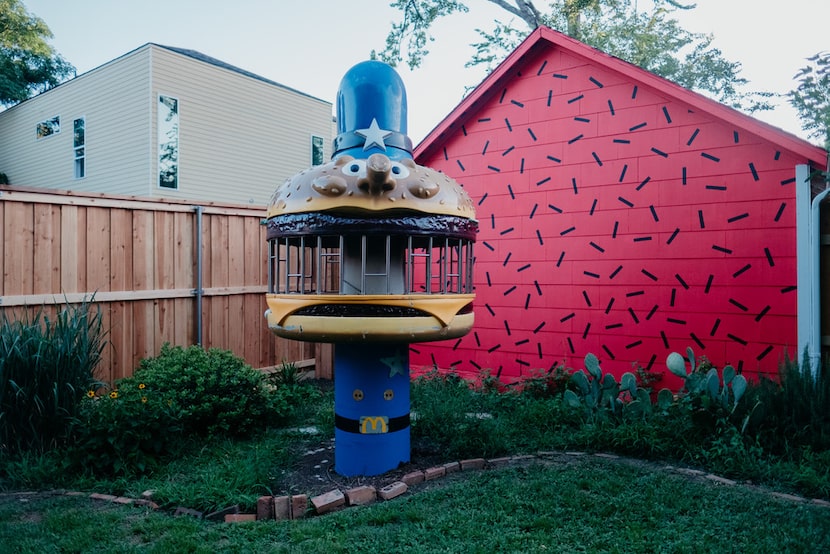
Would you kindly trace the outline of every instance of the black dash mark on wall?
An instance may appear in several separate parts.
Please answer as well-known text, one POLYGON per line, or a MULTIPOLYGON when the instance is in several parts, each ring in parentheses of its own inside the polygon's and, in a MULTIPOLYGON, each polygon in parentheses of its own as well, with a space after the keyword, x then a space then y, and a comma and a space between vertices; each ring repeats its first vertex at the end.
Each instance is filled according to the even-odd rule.
POLYGON ((746 264, 741 268, 734 273, 733 272, 732 278, 736 278, 751 268, 751 264, 746 264))
POLYGON ((521 158, 520 167, 520 174, 523 174, 524 172, 525 162, 525 158, 523 157, 521 158))
POLYGON ((677 290, 676 288, 672 288, 670 298, 670 306, 673 307, 675 306, 676 296, 677 290))
POLYGON ((480 338, 477 331, 474 331, 473 335, 476 343, 477 347, 481 347, 481 343, 480 338))
POLYGON ((597 279, 601 278, 600 277, 600 275, 594 272, 589 272, 591 271, 584 270, 583 273, 585 276, 597 279))
POLYGON ((633 309, 629 307, 628 310, 628 311, 632 318, 635 323, 635 324, 639 324, 639 320, 635 313, 633 309))
POLYGON ((633 88, 632 94, 631 98, 634 99, 636 98, 638 91, 638 86, 635 85, 633 88))
POLYGON ((706 189, 708 190, 725 191, 727 190, 727 187, 722 185, 706 185, 706 189))
POLYGON ((619 196, 618 199, 620 202, 631 208, 632 207, 634 207, 634 204, 628 200, 621 196, 619 196))
POLYGON ((592 241, 589 244, 590 246, 594 248, 601 253, 604 253, 605 251, 606 250, 599 245, 592 241))
POLYGON ((540 186, 546 183, 551 180, 551 177, 547 177, 541 180, 536 183, 536 186, 540 186))
POLYGON ((713 274, 710 274, 707 280, 704 291, 707 295, 709 293, 713 282, 714 276, 713 274))
POLYGON ((687 185, 687 169, 684 165, 684 167, 682 167, 682 185, 687 185))
POLYGON ((603 166, 603 163, 599 157, 596 152, 592 152, 592 156, 598 165, 601 167, 603 166))
POLYGON ((667 240, 666 245, 671 244, 675 239, 679 233, 680 232, 680 228, 676 228, 667 240))
POLYGON ((571 312, 571 313, 565 316, 560 319, 560 323, 563 323, 575 317, 575 312, 571 312))
POLYGON ((457 165, 458 165, 461 170, 462 171, 466 171, 466 170, 464 166, 460 160, 456 160, 457 165))
POLYGON ((777 161, 779 160, 781 155, 781 151, 776 151, 774 156, 774 160, 777 161))
POLYGON ((560 232, 560 236, 563 236, 575 230, 577 228, 574 226, 572 226, 560 232))
POLYGON ((658 277, 645 269, 641 269, 641 273, 653 281, 658 281, 658 277))
POLYGON ((659 305, 655 304, 648 313, 645 318, 646 320, 650 320, 651 318, 657 310, 659 305))
POLYGON ((654 153, 662 157, 666 158, 670 155, 669 154, 660 150, 656 148, 652 147, 651 150, 654 153))
POLYGON ((509 324, 507 319, 503 320, 503 322, 506 332, 507 335, 510 336, 512 334, 510 328, 509 324))
POLYGON ((754 181, 759 181, 759 176, 754 164, 754 163, 750 162, 748 165, 753 177, 754 181))
POLYGON ((468 136, 468 135, 465 124, 464 126, 463 124, 461 127, 462 132, 465 137, 468 136))
MULTIPOLYGON (((512 252, 509 252, 506 256, 503 262, 503 268, 504 266, 505 268, 509 261, 512 256, 512 252)), ((514 287, 515 289, 515 286, 514 287)))
POLYGON ((491 220, 491 229, 495 229, 496 226, 495 221, 495 214, 491 214, 490 218, 491 220))
POLYGON ((507 155, 515 149, 515 146, 511 146, 508 148, 501 154, 503 157, 507 155))
POLYGON ((746 212, 732 217, 727 220, 728 223, 733 223, 740 220, 748 217, 750 215, 746 212))
POLYGON ((774 267, 775 263, 770 251, 769 248, 765 247, 764 250, 765 255, 767 260, 770 267, 774 267))
POLYGON ((570 104, 576 102, 580 100, 585 96, 581 94, 577 96, 568 100, 567 103, 570 104))
POLYGON ((667 322, 679 325, 684 325, 687 323, 686 321, 681 319, 668 317, 667 322))
POLYGON ((787 186, 785 185, 791 184, 795 182, 795 178, 791 178, 787 179, 780 181, 780 185, 783 186, 787 186))
POLYGON ((481 155, 485 155, 489 146, 490 142, 491 141, 487 140, 484 145, 482 150, 481 155))
POLYGON ((612 102, 610 99, 607 101, 610 113, 613 117, 615 114, 615 110, 612 102))
POLYGON ((659 218, 658 216, 655 208, 654 205, 650 205, 649 208, 652 216, 655 222, 659 222, 659 218))
POLYGON ((578 194, 578 190, 577 185, 576 178, 572 178, 572 187, 575 195, 578 194))
POLYGON ((773 346, 772 345, 768 345, 756 358, 757 361, 760 361, 765 357, 773 350, 773 346))
POLYGON ((689 290, 689 286, 684 280, 681 276, 680 274, 675 274, 676 279, 681 285, 685 290, 689 290))
POLYGON ((445 161, 448 161, 448 155, 446 147, 444 147, 443 150, 443 154, 445 161))
POLYGON ((496 345, 488 349, 488 353, 491 353, 499 349, 501 346, 500 344, 496 344, 496 345))
POLYGON ((582 293, 584 299, 588 307, 592 307, 592 305, 589 297, 586 290, 583 290, 582 293))
POLYGON ((546 322, 542 321, 533 331, 533 333, 536 334, 546 325, 546 322))
POLYGON ((567 340, 569 348, 569 351, 573 354, 575 353, 575 349, 574 348, 573 343, 570 337, 568 337, 567 340))
POLYGON ((537 137, 536 136, 531 128, 526 129, 534 142, 537 141, 537 137))
POLYGON ((609 314, 612 307, 615 301, 615 299, 613 296, 609 301, 605 310, 605 315, 609 314))
POLYGON ((491 277, 490 272, 489 271, 485 272, 485 273, 487 284, 488 287, 492 286, 491 277))
POLYGON ((598 199, 595 198, 592 203, 592 205, 589 211, 589 215, 593 216, 598 202, 598 199))
POLYGON ((462 340, 463 339, 458 339, 454 344, 452 348, 452 350, 457 350, 457 349, 460 344, 462 340))
POLYGON ((525 107, 524 106, 524 104, 516 100, 511 99, 511 103, 521 108, 525 107))
POLYGON ((774 221, 777 222, 779 221, 786 207, 786 202, 782 202, 774 218, 774 221))
POLYGON ((505 118, 504 120, 507 128, 509 132, 511 132, 513 131, 511 123, 510 123, 508 118, 505 118))
POLYGON ((625 348, 627 349, 631 349, 641 345, 643 341, 642 340, 638 340, 634 342, 626 345, 625 348))
POLYGON ((555 205, 549 204, 548 205, 549 208, 557 213, 563 213, 563 210, 555 205))
POLYGON ((780 291, 783 294, 796 291, 797 290, 797 286, 793 285, 782 288, 780 291))
POLYGON ((487 117, 488 118, 481 118, 476 121, 479 123, 487 122, 491 121, 491 118, 487 117))
POLYGON ((538 203, 535 203, 533 207, 530 214, 529 215, 529 219, 533 219, 534 216, 538 208, 538 203))
POLYGON ((664 331, 660 331, 660 335, 664 346, 664 348, 668 349, 669 347, 669 343, 666 335, 664 331))
POLYGON ((491 251, 493 251, 495 250, 493 246, 488 243, 487 241, 483 241, 482 244, 491 251))
POLYGON ((541 75, 541 74, 545 68, 548 63, 546 59, 541 65, 536 75, 538 76, 541 75))
POLYGON ((609 275, 609 279, 614 279, 617 275, 623 268, 623 267, 624 266, 620 265, 609 275))
MULTIPOLYGON (((514 344, 515 346, 519 346, 530 342, 530 339, 521 339, 523 340, 516 341, 514 344)), ((522 363, 521 360, 516 359, 518 360, 515 361, 522 363)))
POLYGON ((727 337, 732 340, 742 345, 743 346, 747 346, 748 342, 745 340, 735 335, 728 333, 727 332, 727 337))
POLYGON ((494 310, 492 308, 488 303, 485 303, 485 306, 491 316, 495 316, 496 315, 494 310))
POLYGON ((522 272, 530 268, 532 264, 528 263, 524 265, 518 268, 517 267, 517 272, 522 272))
POLYGON ((514 227, 510 227, 500 232, 500 235, 503 236, 510 233, 514 231, 515 229, 514 227))
POLYGON ((556 267, 560 267, 565 255, 565 253, 566 252, 562 251, 557 261, 556 266, 556 267))
POLYGON ((581 139, 584 135, 582 134, 580 134, 575 137, 569 140, 568 143, 569 145, 574 143, 581 139))
POLYGON ((629 128, 629 132, 632 132, 644 127, 647 126, 647 122, 643 122, 629 128))
POLYGON ((552 76, 553 78, 562 79, 567 79, 568 77, 568 76, 563 74, 553 73, 552 76))
POLYGON ((543 359, 542 343, 537 343, 537 352, 539 359, 543 359))
POLYGON ((507 90, 506 88, 502 90, 499 100, 499 103, 502 103, 506 94, 507 90))
POLYGON ((574 121, 585 123, 589 123, 591 121, 589 118, 581 117, 574 117, 574 121))
POLYGON ((612 232, 612 238, 614 238, 614 240, 617 236, 619 225, 619 221, 615 221, 614 224, 614 226, 612 232))
POLYGON ((701 156, 712 161, 716 162, 720 162, 720 158, 705 152, 701 152, 701 156))
POLYGON ((666 106, 662 106, 662 111, 666 120, 667 123, 672 123, 672 120, 666 106))
POLYGON ((702 210, 698 210, 698 216, 700 229, 704 229, 705 227, 704 215, 702 210))
POLYGON ((770 305, 766 305, 761 311, 755 318, 755 321, 758 322, 770 311, 771 307, 770 305))
POLYGON ((695 343, 697 344, 700 349, 704 350, 705 346, 699 338, 693 332, 689 334, 691 335, 690 336, 695 343))
POLYGON ((490 165, 489 165, 486 167, 492 171, 496 172, 500 172, 501 171, 500 168, 490 165))
POLYGON ((552 95, 553 91, 551 90, 548 91, 547 102, 547 107, 550 107, 551 105, 552 99, 552 95))
POLYGON ((515 195, 512 189, 512 185, 510 184, 507 185, 507 186, 509 194, 512 200, 515 200, 515 195))
POLYGON ((557 163, 561 163, 561 159, 555 157, 550 155, 549 154, 546 158, 557 163))
POLYGON ((509 288, 503 293, 503 296, 507 296, 516 290, 517 286, 515 285, 514 285, 509 288))
POLYGON ((641 190, 651 179, 651 177, 649 176, 645 178, 636 188, 637 191, 641 190))
POLYGON ((710 332, 710 336, 715 336, 721 322, 721 318, 716 318, 716 319, 710 332))
POLYGON ((592 323, 588 323, 585 328, 583 333, 582 336, 583 339, 587 338, 588 335, 590 330, 591 324, 592 323))
POLYGON ((624 164, 623 168, 622 168, 620 176, 618 182, 623 182, 628 168, 628 164, 624 164))
POLYGON ((733 140, 735 144, 738 144, 739 142, 739 135, 738 131, 733 131, 733 140))
POLYGON ((748 311, 748 307, 742 304, 736 300, 731 298, 727 301, 729 301, 729 303, 733 305, 742 311, 746 312, 748 311))
POLYGON ((541 296, 543 295, 543 292, 541 287, 537 280, 534 280, 534 285, 538 295, 541 296))
POLYGON ((624 139, 613 139, 613 143, 622 144, 630 144, 631 142, 630 140, 624 139))
POLYGON ((642 242, 651 241, 653 237, 651 236, 643 236, 639 237, 636 237, 632 240, 635 242, 642 242))
POLYGON ((650 359, 646 367, 647 370, 651 370, 657 358, 657 354, 653 354, 650 359))
POLYGON ((727 248, 716 245, 712 245, 712 249, 726 254, 732 254, 733 252, 732 250, 727 248))
POLYGON ((602 347, 603 351, 604 350, 611 360, 614 360, 615 358, 614 354, 612 352, 607 346, 603 344, 602 347))
POLYGON ((589 77, 589 80, 595 85, 599 88, 603 88, 604 86, 602 83, 593 77, 589 77))
POLYGON ((485 192, 482 196, 478 203, 479 206, 481 206, 487 197, 488 195, 489 194, 485 192))
POLYGON ((691 146, 691 145, 700 132, 700 128, 697 128, 692 134, 688 140, 686 144, 687 146, 691 146))

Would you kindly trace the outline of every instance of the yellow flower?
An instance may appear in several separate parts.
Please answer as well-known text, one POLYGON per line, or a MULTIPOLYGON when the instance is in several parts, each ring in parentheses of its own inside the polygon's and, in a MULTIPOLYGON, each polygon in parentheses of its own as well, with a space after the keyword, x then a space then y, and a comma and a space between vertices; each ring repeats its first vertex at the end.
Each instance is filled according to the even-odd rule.
POLYGON ((94 398, 95 396, 95 391, 91 390, 89 390, 86 395, 89 398, 94 398))
POLYGON ((146 396, 142 396, 141 401, 143 403, 147 403, 147 398, 146 396))
POLYGON ((118 397, 118 392, 117 390, 114 390, 108 394, 111 399, 117 399, 118 397))
POLYGON ((138 386, 139 389, 142 390, 146 388, 145 384, 144 383, 140 383, 138 386))

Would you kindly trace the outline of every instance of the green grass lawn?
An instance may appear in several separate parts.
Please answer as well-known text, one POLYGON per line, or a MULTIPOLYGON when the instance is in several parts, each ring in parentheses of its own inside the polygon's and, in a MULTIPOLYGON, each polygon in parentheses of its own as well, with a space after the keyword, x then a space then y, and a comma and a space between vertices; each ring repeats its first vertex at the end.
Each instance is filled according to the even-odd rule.
POLYGON ((140 552, 145 553, 212 552, 523 552, 830 552, 830 508, 780 499, 754 488, 718 485, 643 466, 586 456, 567 464, 547 465, 539 462, 528 466, 454 474, 393 500, 296 521, 235 524, 216 523, 92 501, 84 497, 36 497, 23 502, 7 495, 0 503, 0 552, 140 552))

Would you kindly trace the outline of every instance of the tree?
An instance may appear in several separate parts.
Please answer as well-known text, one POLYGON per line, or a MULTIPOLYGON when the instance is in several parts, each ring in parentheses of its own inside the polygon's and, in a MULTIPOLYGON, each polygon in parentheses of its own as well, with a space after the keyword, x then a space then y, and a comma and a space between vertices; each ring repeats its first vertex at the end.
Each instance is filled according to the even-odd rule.
POLYGON ((823 141, 823 148, 830 150, 830 52, 821 52, 807 59, 808 65, 800 69, 794 78, 798 81, 799 86, 788 94, 790 104, 796 109, 801 121, 802 129, 807 132, 810 137, 823 141))
POLYGON ((46 90, 75 75, 75 68, 61 57, 47 41, 53 37, 51 31, 43 20, 28 13, 20 0, 0 0, 0 105, 7 106, 20 102, 35 94, 46 90))
MULTIPOLYGON (((530 31, 541 25, 561 30, 570 36, 684 86, 709 95, 724 103, 750 112, 773 108, 769 102, 773 93, 744 91, 748 81, 740 76, 741 63, 726 60, 719 49, 712 46, 713 36, 709 34, 693 33, 682 28, 672 14, 678 10, 694 9, 695 5, 684 5, 674 0, 651 0, 649 12, 639 9, 637 0, 559 0, 550 3, 551 13, 541 13, 531 0, 487 0, 523 22, 523 26, 515 26, 512 20, 506 23, 496 20, 492 31, 476 29, 483 39, 473 45, 475 52, 467 67, 484 64, 490 69, 498 63, 524 39, 530 31)), ((431 26, 437 19, 456 13, 468 12, 467 4, 454 0, 396 0, 390 5, 403 13, 402 21, 393 24, 386 40, 386 47, 379 55, 380 59, 394 65, 405 60, 411 69, 417 68, 428 53, 427 45, 435 40, 429 32, 431 26)))

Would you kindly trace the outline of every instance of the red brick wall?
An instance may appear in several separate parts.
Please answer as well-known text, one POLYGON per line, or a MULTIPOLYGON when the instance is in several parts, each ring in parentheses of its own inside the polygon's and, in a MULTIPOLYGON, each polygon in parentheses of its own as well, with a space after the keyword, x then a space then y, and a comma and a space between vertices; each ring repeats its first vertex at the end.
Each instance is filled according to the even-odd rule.
POLYGON ((413 345, 412 365, 451 367, 467 375, 486 368, 509 379, 558 363, 579 369, 586 352, 596 353, 605 368, 619 374, 636 364, 662 370, 667 353, 691 348, 717 365, 732 364, 748 375, 775 374, 785 353, 796 355, 796 247, 794 166, 803 161, 706 113, 698 113, 669 96, 555 47, 527 57, 507 85, 484 96, 477 111, 446 139, 436 155, 418 162, 448 173, 462 183, 476 203, 480 229, 476 250, 476 324, 473 332, 459 340, 413 345))

